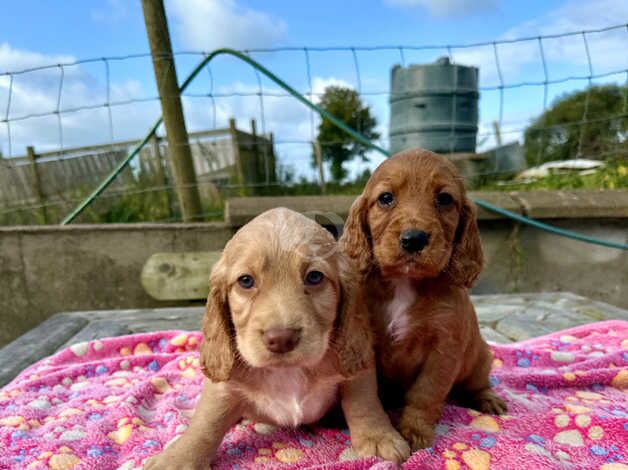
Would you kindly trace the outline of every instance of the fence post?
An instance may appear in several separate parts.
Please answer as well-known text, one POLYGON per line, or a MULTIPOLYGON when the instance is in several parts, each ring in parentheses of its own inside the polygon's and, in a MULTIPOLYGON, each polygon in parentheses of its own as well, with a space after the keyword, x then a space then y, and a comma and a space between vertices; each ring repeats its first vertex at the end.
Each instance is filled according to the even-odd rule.
POLYGON ((168 217, 172 217, 173 213, 172 207, 173 206, 169 189, 160 147, 160 139, 155 134, 151 140, 151 144, 154 164, 150 166, 155 169, 155 183, 159 186, 163 186, 165 192, 168 217))
POLYGON ((322 194, 326 194, 326 186, 324 174, 324 169, 322 161, 322 154, 320 144, 318 140, 313 142, 313 147, 317 165, 319 173, 319 178, 322 194))
POLYGON ((246 182, 240 153, 240 146, 238 137, 238 133, 236 125, 236 121, 234 118, 230 118, 229 123, 229 128, 232 142, 232 146, 236 167, 238 183, 240 185, 239 192, 240 196, 244 196, 246 192, 244 186, 246 182))
POLYGON ((202 219, 202 212, 196 177, 183 114, 176 72, 163 0, 142 0, 142 6, 147 34, 149 42, 156 81, 160 97, 163 119, 166 130, 169 149, 168 154, 172 165, 182 216, 185 222, 202 219))
POLYGON ((40 207, 40 213, 43 224, 48 224, 48 218, 46 209, 45 204, 45 198, 42 190, 40 176, 37 166, 37 156, 35 150, 33 146, 27 146, 26 150, 28 159, 30 163, 32 169, 33 181, 33 189, 37 200, 40 207))
POLYGON ((500 125, 498 121, 493 121, 493 126, 495 137, 496 142, 498 147, 502 147, 502 142, 500 125))
POLYGON ((272 132, 268 134, 267 140, 264 140, 265 148, 270 147, 268 154, 270 155, 270 166, 269 164, 270 170, 270 175, 272 178, 272 183, 276 183, 277 179, 276 178, 277 175, 276 170, 276 156, 274 150, 274 135, 272 132))
POLYGON ((256 171, 254 183, 259 183, 260 177, 260 170, 259 151, 259 147, 258 149, 259 144, 257 135, 256 120, 251 118, 252 147, 251 149, 252 151, 253 157, 255 164, 255 171, 256 171))

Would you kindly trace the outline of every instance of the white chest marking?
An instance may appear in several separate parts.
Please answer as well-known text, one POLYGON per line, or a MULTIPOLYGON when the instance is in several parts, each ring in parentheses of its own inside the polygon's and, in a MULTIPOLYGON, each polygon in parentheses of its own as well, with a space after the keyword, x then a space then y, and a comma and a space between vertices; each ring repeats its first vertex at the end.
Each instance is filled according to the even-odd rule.
POLYGON ((416 299, 416 294, 415 289, 409 280, 403 279, 396 284, 393 297, 386 307, 387 323, 387 330, 393 341, 400 341, 405 337, 408 331, 410 318, 408 314, 408 310, 414 303, 416 299))
POLYGON ((336 400, 338 391, 338 382, 312 383, 300 368, 277 368, 266 373, 259 388, 253 399, 256 408, 260 414, 267 416, 278 425, 296 426, 313 422, 321 418, 336 400))

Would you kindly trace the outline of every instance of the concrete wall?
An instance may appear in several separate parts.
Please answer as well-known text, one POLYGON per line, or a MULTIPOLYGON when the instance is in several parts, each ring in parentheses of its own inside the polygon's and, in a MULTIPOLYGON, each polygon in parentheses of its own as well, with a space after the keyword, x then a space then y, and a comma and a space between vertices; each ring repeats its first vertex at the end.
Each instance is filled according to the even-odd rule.
MULTIPOLYGON (((153 300, 143 290, 139 281, 141 269, 148 257, 158 252, 208 251, 222 248, 237 226, 266 208, 281 205, 304 211, 338 214, 337 221, 345 217, 352 199, 346 197, 304 198, 253 198, 229 201, 225 224, 151 224, 18 227, 0 228, 0 346, 57 312, 77 310, 154 307, 173 305, 153 300)), ((488 293, 570 291, 628 309, 628 252, 570 240, 517 224, 485 211, 479 211, 479 219, 487 265, 474 293, 488 293)), ((590 192, 561 192, 536 193, 485 193, 473 195, 521 213, 528 213, 558 226, 601 238, 624 243, 628 243, 628 191, 590 192)))
POLYGON ((0 228, 0 332, 0 346, 33 327, 53 314, 64 311, 122 308, 136 308, 173 305, 155 301, 143 291, 139 279, 142 267, 148 257, 157 252, 221 250, 233 231, 223 224, 118 224, 111 225, 39 226, 0 228))
MULTIPOLYGON (((588 244, 550 234, 528 226, 520 226, 508 222, 483 220, 479 223, 486 262, 486 267, 473 291, 478 294, 492 293, 568 291, 628 309, 628 251, 588 244)), ((545 219, 544 221, 557 226, 601 239, 623 243, 628 243, 628 218, 620 219, 545 219)))

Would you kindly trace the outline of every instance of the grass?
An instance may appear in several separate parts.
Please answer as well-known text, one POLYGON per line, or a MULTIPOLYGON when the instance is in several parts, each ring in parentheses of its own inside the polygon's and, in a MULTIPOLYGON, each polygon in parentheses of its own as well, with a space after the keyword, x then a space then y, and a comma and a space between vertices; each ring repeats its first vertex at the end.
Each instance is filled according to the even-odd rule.
POLYGON ((537 179, 530 182, 518 182, 515 180, 506 180, 489 182, 481 185, 473 189, 489 191, 504 191, 547 190, 576 189, 623 189, 628 188, 628 160, 625 158, 615 158, 606 161, 606 166, 602 169, 592 174, 581 175, 576 173, 553 173, 546 177, 537 179))
MULTIPOLYGON (((181 215, 176 196, 171 188, 168 193, 164 190, 150 191, 152 184, 139 178, 127 182, 126 191, 116 195, 115 190, 107 191, 81 214, 74 223, 105 223, 176 222, 181 221, 181 215)), ((596 173, 588 175, 555 173, 528 183, 518 182, 514 180, 484 181, 471 189, 493 191, 534 190, 586 189, 615 189, 628 188, 628 159, 616 157, 606 161, 606 167, 596 173)), ((202 221, 220 221, 224 219, 224 201, 229 198, 243 195, 252 196, 301 196, 322 194, 319 183, 302 179, 296 182, 289 179, 284 183, 265 187, 249 188, 220 188, 220 200, 202 199, 202 221)), ((65 195, 54 203, 46 207, 48 224, 57 224, 88 194, 90 188, 84 187, 65 195)), ((43 214, 41 209, 31 208, 24 209, 16 208, 11 209, 3 208, 0 212, 0 225, 34 225, 43 223, 43 214)), ((354 180, 342 184, 330 182, 326 184, 326 195, 359 195, 371 173, 366 172, 354 180)))

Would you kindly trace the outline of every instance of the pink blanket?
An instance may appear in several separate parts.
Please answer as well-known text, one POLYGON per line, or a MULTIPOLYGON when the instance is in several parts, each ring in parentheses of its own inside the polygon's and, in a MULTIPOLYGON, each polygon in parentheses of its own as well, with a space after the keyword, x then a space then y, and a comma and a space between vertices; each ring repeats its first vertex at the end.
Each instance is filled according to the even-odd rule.
MULTIPOLYGON (((185 431, 203 380, 198 368, 199 333, 163 332, 106 339, 78 344, 30 367, 0 392, 0 469, 136 469, 142 462, 185 431)), ((415 453, 403 467, 409 469, 530 469, 553 468, 616 470, 628 468, 628 322, 608 321, 572 329, 509 346, 494 346, 493 382, 499 394, 509 402, 509 415, 495 418, 449 404, 437 428, 435 447, 415 453)), ((242 422, 227 434, 220 449, 215 468, 224 469, 266 468, 387 469, 394 465, 374 459, 359 459, 351 452, 348 431, 318 428, 278 429, 262 423, 242 422)))

